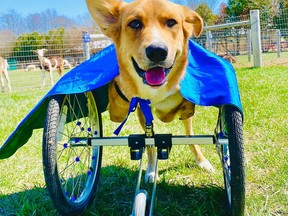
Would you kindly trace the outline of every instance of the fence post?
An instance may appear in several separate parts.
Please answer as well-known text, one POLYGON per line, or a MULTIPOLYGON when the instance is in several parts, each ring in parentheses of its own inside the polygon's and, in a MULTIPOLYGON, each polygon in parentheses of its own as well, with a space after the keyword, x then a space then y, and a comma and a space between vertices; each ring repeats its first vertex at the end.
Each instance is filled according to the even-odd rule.
POLYGON ((281 48, 281 34, 280 29, 278 29, 276 30, 277 44, 277 57, 280 58, 281 48))
POLYGON ((247 52, 248 56, 248 62, 251 62, 251 55, 252 51, 251 42, 251 30, 249 29, 247 29, 247 50, 248 54, 247 52))
POLYGON ((206 39, 207 49, 211 51, 212 51, 212 35, 211 30, 210 32, 207 28, 206 33, 206 39))
POLYGON ((87 60, 90 59, 90 49, 89 44, 90 40, 90 36, 87 32, 83 31, 82 33, 83 47, 83 58, 85 62, 87 60))
POLYGON ((251 31, 252 43, 253 55, 254 67, 262 67, 262 56, 261 37, 261 32, 260 23, 259 10, 251 10, 250 13, 251 31))

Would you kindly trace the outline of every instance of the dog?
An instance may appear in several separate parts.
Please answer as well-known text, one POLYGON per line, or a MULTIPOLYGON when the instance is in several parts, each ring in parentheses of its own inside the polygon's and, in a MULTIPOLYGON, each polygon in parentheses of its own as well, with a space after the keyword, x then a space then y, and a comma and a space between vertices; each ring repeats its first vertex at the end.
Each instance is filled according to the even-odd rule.
POLYGON ((6 79, 9 91, 13 90, 11 88, 11 86, 10 81, 8 73, 8 70, 9 66, 7 60, 3 58, 0 55, 0 72, 1 88, 2 92, 4 92, 5 88, 5 86, 4 79, 2 75, 3 73, 6 79))
POLYGON ((46 83, 46 79, 45 70, 49 72, 50 79, 52 87, 54 85, 53 76, 53 71, 56 70, 57 70, 60 76, 61 77, 62 77, 64 69, 64 63, 62 57, 52 56, 48 58, 44 57, 44 54, 49 50, 45 49, 39 49, 37 50, 32 52, 36 53, 40 62, 40 66, 42 73, 42 87, 44 87, 46 83))
MULTIPOLYGON (((108 91, 109 103, 107 108, 109 112, 110 119, 115 122, 122 122, 125 118, 127 114, 131 98, 137 97, 151 101, 151 106, 155 112, 156 116, 163 122, 170 122, 178 115, 184 126, 186 135, 193 135, 192 126, 192 117, 194 114, 195 105, 182 97, 179 91, 180 87, 180 82, 186 72, 188 48, 188 41, 191 36, 199 36, 203 28, 203 20, 196 12, 185 7, 165 0, 136 0, 130 3, 117 0, 86 0, 87 6, 91 15, 105 35, 113 40, 116 50, 117 58, 119 66, 119 74, 114 80, 110 82, 108 91)), ((147 148, 148 164, 145 176, 145 182, 154 182, 157 178, 157 174, 155 171, 156 147, 147 148)), ((189 145, 194 155, 195 162, 203 169, 213 172, 214 170, 210 162, 206 159, 197 145, 189 145)), ((145 127, 145 122, 143 114, 140 109, 137 109, 138 118, 143 128, 145 127)))

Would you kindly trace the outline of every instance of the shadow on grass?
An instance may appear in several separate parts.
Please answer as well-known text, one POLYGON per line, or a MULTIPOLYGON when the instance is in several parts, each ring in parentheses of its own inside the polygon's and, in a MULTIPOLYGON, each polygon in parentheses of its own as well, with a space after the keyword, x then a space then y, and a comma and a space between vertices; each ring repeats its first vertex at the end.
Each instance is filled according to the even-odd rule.
MULTIPOLYGON (((214 185, 204 185, 200 187, 178 185, 161 179, 157 186, 156 200, 153 212, 155 216, 160 215, 192 215, 225 215, 225 193, 224 189, 214 185)), ((113 166, 102 167, 99 185, 95 202, 93 203, 88 211, 83 215, 100 215, 109 216, 113 215, 117 216, 127 215, 131 214, 138 172, 123 167, 113 166)), ((0 196, 0 215, 57 215, 51 200, 46 189, 36 187, 33 189, 8 195, 0 196)), ((151 196, 151 185, 147 185, 143 184, 144 190, 145 188, 151 196)))
MULTIPOLYGON (((178 215, 188 215, 192 216, 197 215, 201 216, 206 215, 225 215, 225 190, 216 185, 205 185, 198 187, 178 185, 164 180, 162 180, 157 184, 156 199, 153 213, 154 216, 161 215, 169 215, 173 216, 178 215)), ((97 195, 95 204, 90 208, 89 212, 99 215, 120 215, 130 215, 132 211, 133 201, 136 186, 136 182, 138 175, 138 171, 132 171, 124 167, 109 166, 102 169, 100 180, 99 190, 97 195)), ((151 196, 152 185, 143 184, 141 188, 146 189, 151 196)))
POLYGON ((41 188, 35 187, 35 188, 28 190, 26 190, 12 194, 8 195, 0 195, 0 215, 10 216, 15 215, 19 216, 34 215, 57 215, 57 214, 51 201, 47 191, 45 188, 41 188))

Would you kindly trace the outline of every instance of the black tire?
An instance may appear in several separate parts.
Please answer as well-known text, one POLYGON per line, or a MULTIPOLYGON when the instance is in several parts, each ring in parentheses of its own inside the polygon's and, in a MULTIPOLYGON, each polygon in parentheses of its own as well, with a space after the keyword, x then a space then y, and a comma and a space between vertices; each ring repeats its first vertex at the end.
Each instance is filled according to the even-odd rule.
POLYGON ((224 177, 225 189, 227 197, 227 214, 231 216, 243 216, 245 211, 245 169, 243 137, 243 122, 242 115, 237 108, 233 106, 229 105, 222 107, 221 126, 222 135, 228 137, 228 145, 220 145, 220 156, 222 164, 224 177))
POLYGON ((51 97, 48 107, 45 122, 43 138, 43 166, 46 185, 53 203, 59 213, 63 215, 78 215, 85 211, 94 200, 100 173, 102 154, 102 147, 96 147, 92 148, 88 141, 88 138, 102 136, 102 130, 101 115, 98 111, 96 103, 92 91, 84 94, 62 95, 51 97))

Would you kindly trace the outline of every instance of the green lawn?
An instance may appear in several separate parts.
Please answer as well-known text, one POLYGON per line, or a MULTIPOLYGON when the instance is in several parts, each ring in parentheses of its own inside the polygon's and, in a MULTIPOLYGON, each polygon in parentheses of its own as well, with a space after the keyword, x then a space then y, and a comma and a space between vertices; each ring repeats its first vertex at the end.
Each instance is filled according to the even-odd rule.
MULTIPOLYGON (((27 71, 24 69, 13 70, 9 71, 9 76, 11 84, 12 91, 17 92, 24 90, 31 89, 29 90, 40 89, 38 88, 42 86, 42 80, 43 80, 41 71, 38 67, 35 71, 27 71)), ((46 81, 46 85, 44 85, 48 88, 51 87, 51 83, 49 73, 45 72, 46 81)), ((59 72, 54 71, 53 74, 53 79, 54 83, 58 81, 60 77, 58 73, 59 72)), ((5 81, 5 91, 9 90, 7 89, 6 80, 5 81)), ((65 73, 69 70, 64 70, 64 74, 65 73)))
MULTIPOLYGON (((245 145, 247 189, 246 208, 246 215, 260 216, 265 215, 288 215, 288 153, 288 98, 288 68, 284 66, 271 66, 260 69, 246 68, 239 68, 236 64, 239 84, 245 116, 244 125, 244 137, 245 145)), ((154 215, 224 215, 225 196, 223 186, 223 177, 220 162, 214 146, 202 146, 203 152, 216 168, 216 174, 210 174, 199 169, 195 164, 187 146, 174 146, 168 161, 160 161, 159 167, 160 171, 154 215)), ((0 161, 0 215, 56 215, 55 210, 45 188, 42 167, 41 146, 42 130, 35 130, 30 140, 10 158, 0 161)), ((127 147, 104 147, 102 172, 97 200, 86 215, 129 215, 131 211, 136 179, 138 162, 129 160, 129 151, 127 147)), ((32 90, 24 90, 20 92, 4 93, 0 94, 0 126, 0 143, 3 143, 16 127, 18 122, 28 113, 50 88, 49 86, 42 89, 36 87, 32 90)), ((210 107, 197 107, 194 122, 195 134, 212 134, 216 123, 217 109, 210 107)), ((167 125, 155 120, 155 132, 160 133, 172 132, 174 134, 183 134, 182 128, 177 121, 167 125)), ((123 135, 142 132, 133 114, 124 127, 123 135)), ((103 117, 105 135, 109 137, 118 125, 110 122, 106 112, 103 117)))
MULTIPOLYGON (((280 56, 278 59, 277 53, 263 53, 262 56, 262 65, 265 67, 273 66, 274 65, 283 66, 287 66, 288 64, 288 52, 282 52, 281 54, 280 52, 280 56)), ((254 66, 253 61, 253 55, 251 56, 251 60, 252 61, 248 62, 248 57, 247 55, 244 55, 240 56, 236 56, 237 60, 237 61, 234 65, 235 68, 241 68, 245 67, 245 68, 254 66)))

